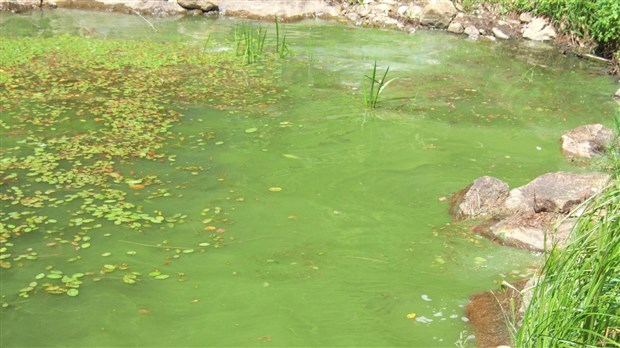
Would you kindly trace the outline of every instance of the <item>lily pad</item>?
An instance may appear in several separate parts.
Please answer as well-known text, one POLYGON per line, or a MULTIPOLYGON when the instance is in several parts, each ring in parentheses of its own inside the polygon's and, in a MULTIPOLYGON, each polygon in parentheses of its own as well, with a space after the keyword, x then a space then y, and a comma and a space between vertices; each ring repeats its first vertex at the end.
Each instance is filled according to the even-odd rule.
POLYGON ((245 130, 245 133, 249 133, 248 134, 256 132, 258 129, 254 127, 250 128, 249 128, 245 130))
POLYGON ((68 290, 67 290, 66 294, 69 296, 74 297, 78 295, 79 294, 79 290, 77 289, 73 288, 68 290))

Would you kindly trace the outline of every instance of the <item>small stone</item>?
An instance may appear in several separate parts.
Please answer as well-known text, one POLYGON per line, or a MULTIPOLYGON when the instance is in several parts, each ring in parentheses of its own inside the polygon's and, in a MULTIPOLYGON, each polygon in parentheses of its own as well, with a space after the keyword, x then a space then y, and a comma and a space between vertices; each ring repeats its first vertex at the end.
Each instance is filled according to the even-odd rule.
POLYGON ((348 20, 355 23, 359 21, 360 17, 360 15, 354 12, 350 12, 345 15, 345 16, 348 20))
POLYGON ((415 5, 410 7, 408 12, 407 13, 407 17, 411 19, 418 20, 420 20, 422 13, 422 7, 415 5))
POLYGON ((405 16, 407 13, 409 9, 409 7, 404 5, 398 7, 397 12, 400 16, 405 16))
POLYGON ((519 21, 523 23, 527 23, 531 22, 533 18, 532 18, 531 14, 526 12, 527 13, 524 13, 520 14, 519 19, 519 21))
POLYGON ((464 33, 468 35, 470 39, 474 40, 478 40, 480 36, 480 32, 479 31, 475 26, 471 25, 467 27, 466 27, 464 31, 464 33))
POLYGON ((556 36, 556 32, 552 25, 547 23, 546 19, 540 18, 535 18, 529 23, 523 33, 523 37, 535 41, 548 41, 554 39, 556 36))
POLYGON ((456 15, 457 11, 452 1, 448 0, 437 0, 427 4, 422 10, 422 14, 420 20, 421 24, 429 27, 442 29, 447 28, 451 21, 454 17, 456 15))
POLYGON ((498 28, 494 28, 496 27, 492 28, 492 31, 495 37, 499 39, 506 40, 510 39, 510 37, 498 28))
POLYGON ((450 32, 457 34, 461 34, 463 33, 465 29, 461 23, 457 22, 452 22, 448 27, 447 31, 450 32))

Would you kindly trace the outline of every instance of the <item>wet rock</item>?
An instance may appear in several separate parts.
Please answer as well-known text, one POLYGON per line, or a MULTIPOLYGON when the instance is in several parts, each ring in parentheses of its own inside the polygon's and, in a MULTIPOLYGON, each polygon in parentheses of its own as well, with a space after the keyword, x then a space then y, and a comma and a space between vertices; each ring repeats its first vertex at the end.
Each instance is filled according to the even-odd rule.
POLYGON ((523 186, 511 190, 508 197, 505 202, 505 207, 512 212, 538 213, 542 212, 561 213, 566 214, 593 195, 600 192, 610 180, 609 174, 595 173, 578 173, 556 172, 542 175, 523 186))
POLYGON ((508 184, 498 179, 486 176, 477 179, 467 187, 452 196, 450 212, 456 220, 475 218, 484 220, 473 228, 474 232, 505 245, 537 251, 542 251, 556 243, 561 247, 565 244, 576 221, 577 216, 581 213, 578 206, 589 198, 603 190, 611 179, 611 175, 598 173, 575 173, 557 172, 542 175, 525 185, 509 191, 508 184))
POLYGON ((177 0, 177 3, 182 7, 188 10, 195 10, 197 9, 206 12, 217 10, 217 5, 209 1, 203 0, 177 0))
POLYGON ((398 7, 397 12, 400 16, 406 16, 406 15, 409 10, 409 6, 403 5, 402 5, 398 7))
POLYGON ((447 28, 449 24, 456 14, 457 10, 451 0, 437 0, 428 3, 427 5, 423 7, 420 20, 420 24, 434 28, 438 28, 443 29, 447 28))
POLYGON ((592 125, 586 125, 578 127, 567 132, 561 136, 562 148, 562 152, 568 159, 573 160, 577 158, 592 158, 602 155, 608 148, 614 138, 614 132, 610 129, 600 124, 594 124, 592 125))
POLYGON ((616 99, 616 101, 620 101, 620 87, 615 93, 613 96, 614 99, 616 99))
POLYGON ((449 26, 448 25, 447 31, 450 32, 457 34, 461 34, 463 33, 465 28, 463 26, 461 23, 452 21, 449 26))
POLYGON ((454 218, 460 220, 467 218, 490 217, 500 214, 503 209, 503 205, 509 193, 509 185, 503 181, 486 175, 475 180, 467 187, 452 196, 450 211, 454 218))
POLYGON ((545 19, 541 18, 535 18, 530 22, 529 22, 523 33, 523 38, 535 41, 546 41, 553 40, 556 36, 556 32, 553 26, 546 21, 545 19))
POLYGON ((493 29, 492 27, 492 32, 495 37, 499 39, 507 40, 510 39, 510 36, 506 34, 501 30, 498 28, 494 27, 493 29))
POLYGON ((478 40, 480 36, 480 32, 475 26, 471 25, 467 27, 466 27, 464 31, 464 33, 468 35, 468 37, 472 40, 478 40))
POLYGON ((550 248, 556 243, 561 246, 565 244, 576 221, 574 218, 563 219, 564 215, 553 213, 547 213, 521 212, 509 216, 503 219, 489 228, 490 238, 504 245, 535 251, 543 251, 550 248), (558 221, 562 221, 559 226, 555 226, 558 221))

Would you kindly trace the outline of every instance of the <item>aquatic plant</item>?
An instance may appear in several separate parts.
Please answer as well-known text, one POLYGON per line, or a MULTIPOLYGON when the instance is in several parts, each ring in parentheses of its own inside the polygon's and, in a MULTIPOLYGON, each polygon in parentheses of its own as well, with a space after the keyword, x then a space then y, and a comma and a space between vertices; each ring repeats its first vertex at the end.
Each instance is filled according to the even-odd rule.
POLYGON ((249 64, 253 64, 260 60, 263 54, 265 40, 266 38, 266 30, 261 27, 255 27, 249 24, 245 23, 235 28, 235 38, 237 55, 242 57, 242 62, 249 64))
POLYGON ((276 52, 280 59, 281 58, 285 58, 291 54, 290 49, 288 44, 286 41, 286 32, 283 33, 282 38, 282 42, 280 42, 280 28, 278 18, 279 17, 275 16, 276 41, 276 52))
POLYGON ((363 88, 364 100, 366 107, 371 108, 376 108, 379 98, 384 89, 388 86, 388 84, 395 80, 396 78, 386 80, 389 70, 389 65, 383 73, 382 77, 378 79, 377 71, 377 63, 375 60, 372 72, 370 76, 366 75, 364 76, 368 81, 368 83, 363 83, 363 88))
MULTIPOLYGON (((178 142, 170 131, 181 118, 182 106, 198 99, 209 100, 213 108, 231 112, 248 103, 248 95, 259 95, 261 100, 256 106, 265 106, 278 95, 272 80, 278 73, 268 64, 259 68, 239 63, 233 52, 210 52, 206 54, 194 45, 118 40, 95 40, 65 35, 56 37, 15 37, 7 35, 0 42, 2 60, 0 102, 4 107, 0 127, 2 133, 0 177, 0 270, 6 274, 24 272, 23 263, 39 264, 41 271, 24 285, 12 284, 16 297, 3 297, 2 308, 10 307, 14 300, 47 294, 64 294, 71 297, 81 294, 82 289, 98 283, 90 281, 109 277, 130 285, 140 282, 142 273, 163 281, 168 275, 133 266, 123 257, 136 255, 132 250, 120 254, 101 249, 100 237, 125 230, 142 231, 171 228, 186 223, 188 215, 182 212, 171 212, 168 204, 159 200, 173 195, 180 188, 142 171, 145 163, 156 172, 183 171, 199 172, 203 170, 199 165, 173 166, 176 157, 168 153, 171 142, 178 142), (95 270, 81 262, 100 263, 95 270), (197 72, 189 75, 185 73, 189 66, 197 72), (45 261, 40 259, 55 250, 45 261), (26 247, 31 241, 36 248, 26 247)), ((224 242, 220 225, 226 222, 218 216, 222 208, 216 207, 213 211, 203 210, 204 220, 194 227, 209 233, 189 245, 172 247, 163 242, 162 250, 174 259, 211 245, 215 248, 224 242)), ((204 132, 197 146, 203 147, 215 134, 204 132)), ((11 289, 3 282, 3 289, 11 289)))

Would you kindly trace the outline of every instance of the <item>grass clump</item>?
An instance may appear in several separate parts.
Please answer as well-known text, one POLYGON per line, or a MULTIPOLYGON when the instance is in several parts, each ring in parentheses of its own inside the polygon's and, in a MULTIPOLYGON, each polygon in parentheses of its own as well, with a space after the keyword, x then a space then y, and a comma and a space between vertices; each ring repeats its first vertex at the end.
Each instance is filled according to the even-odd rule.
POLYGON ((245 23, 235 28, 234 38, 235 36, 236 49, 237 55, 242 57, 242 61, 247 64, 252 64, 257 62, 263 57, 264 45, 266 37, 266 30, 261 27, 256 27, 245 23))
MULTIPOLYGON (((515 343, 517 347, 620 347, 620 150, 616 140, 610 149, 609 158, 613 172, 613 178, 607 189, 584 204, 585 211, 579 218, 572 232, 572 241, 562 250, 555 248, 548 254, 540 276, 534 289, 531 301, 524 314, 522 324, 517 333, 515 343)), ((620 131, 620 118, 616 117, 617 127, 620 131)))
POLYGON ((371 75, 365 75, 366 80, 363 84, 363 88, 364 100, 366 107, 372 109, 376 108, 380 96, 383 91, 388 85, 397 78, 386 80, 389 70, 389 65, 383 73, 381 79, 378 76, 377 64, 375 60, 373 67, 371 75))
POLYGON ((285 58, 289 56, 291 52, 288 44, 286 41, 286 33, 285 31, 281 36, 280 34, 280 27, 279 23, 278 18, 279 17, 275 16, 276 41, 276 52, 279 58, 285 58), (280 35, 281 37, 282 35, 282 39, 280 42, 280 35))

